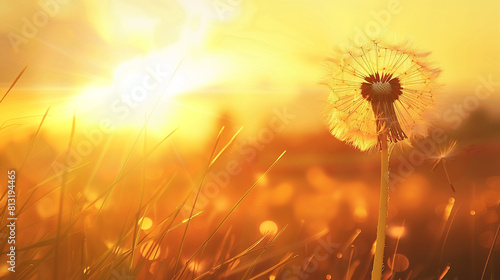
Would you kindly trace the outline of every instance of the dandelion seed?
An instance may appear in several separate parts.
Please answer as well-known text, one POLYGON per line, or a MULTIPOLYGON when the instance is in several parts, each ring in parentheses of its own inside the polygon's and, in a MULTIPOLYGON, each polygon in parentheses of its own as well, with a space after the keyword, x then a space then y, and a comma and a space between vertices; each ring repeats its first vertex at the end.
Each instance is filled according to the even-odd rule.
POLYGON ((431 156, 430 158, 434 161, 433 166, 431 170, 434 171, 439 163, 451 157, 456 153, 457 149, 457 143, 456 141, 452 141, 450 142, 439 146, 436 152, 436 154, 431 156))
POLYGON ((431 158, 433 158, 434 159, 434 163, 432 168, 432 172, 434 172, 439 163, 442 163, 445 174, 449 184, 453 192, 455 192, 455 189, 452 183, 447 170, 446 163, 447 159, 448 159, 456 153, 457 143, 456 141, 452 141, 444 145, 439 147, 437 153, 438 154, 431 158))
POLYGON ((386 136, 388 141, 394 143, 418 136, 426 136, 427 124, 424 119, 424 113, 433 107, 432 89, 441 70, 431 67, 426 61, 428 53, 418 53, 409 51, 407 46, 403 45, 395 46, 384 46, 378 42, 374 42, 368 46, 357 47, 345 53, 340 52, 336 58, 330 59, 330 75, 326 84, 330 87, 329 108, 327 116, 327 122, 332 134, 339 139, 353 145, 361 150, 367 150, 377 145, 381 149, 382 135, 386 136))
POLYGON ((436 157, 435 157, 437 160, 442 159, 449 158, 453 156, 456 153, 457 149, 457 141, 450 141, 450 142, 445 144, 438 147, 438 153, 436 157))

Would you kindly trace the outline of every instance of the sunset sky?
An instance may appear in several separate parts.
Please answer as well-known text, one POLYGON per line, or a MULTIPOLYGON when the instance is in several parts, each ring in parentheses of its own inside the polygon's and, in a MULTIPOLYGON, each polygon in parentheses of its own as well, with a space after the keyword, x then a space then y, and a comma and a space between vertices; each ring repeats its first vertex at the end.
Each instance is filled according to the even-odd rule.
MULTIPOLYGON (((248 105, 258 108, 276 102, 280 104, 293 103, 299 94, 309 93, 318 106, 329 91, 318 84, 326 74, 324 62, 334 48, 348 46, 350 41, 361 43, 370 38, 382 38, 388 42, 410 41, 416 50, 433 52, 430 58, 444 71, 439 82, 444 85, 436 95, 437 104, 445 108, 454 103, 461 104, 484 81, 493 81, 491 89, 500 87, 496 81, 500 81, 500 24, 497 19, 500 6, 499 1, 482 1, 478 4, 467 1, 259 1, 220 0, 178 1, 150 1, 144 2, 111 0, 107 1, 46 1, 35 4, 31 1, 4 1, 0 14, 3 19, 0 30, 4 35, 0 42, 1 58, 1 80, 6 87, 25 65, 30 65, 15 91, 4 102, 2 111, 5 118, 21 117, 16 107, 22 103, 24 115, 41 115, 49 105, 53 115, 70 117, 74 111, 91 125, 99 118, 94 112, 108 111, 116 116, 121 106, 117 103, 114 111, 109 109, 109 104, 123 96, 123 92, 141 82, 141 76, 153 69, 163 75, 161 86, 155 89, 156 95, 147 96, 128 118, 117 123, 120 127, 144 123, 145 110, 149 112, 175 69, 179 67, 160 101, 168 113, 150 119, 150 123, 165 127, 165 119, 171 120, 170 129, 182 123, 189 127, 201 121, 215 120, 223 109, 232 108, 239 124, 252 127, 243 120, 258 111, 270 110, 248 110, 248 105), (217 98, 215 94, 238 94, 239 98, 217 98), (255 98, 257 93, 272 97, 265 99, 255 98), (197 95, 197 98, 181 97, 186 94, 197 95)), ((479 103, 495 109, 500 99, 497 90, 490 96, 479 103)), ((317 111, 313 102, 313 107, 305 110, 317 111)))

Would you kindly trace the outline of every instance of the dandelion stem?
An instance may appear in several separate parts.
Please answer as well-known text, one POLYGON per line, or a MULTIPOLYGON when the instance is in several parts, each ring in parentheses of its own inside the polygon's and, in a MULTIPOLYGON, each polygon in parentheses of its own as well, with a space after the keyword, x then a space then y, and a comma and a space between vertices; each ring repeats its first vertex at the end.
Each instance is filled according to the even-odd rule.
POLYGON ((451 182, 447 169, 445 163, 446 165, 446 160, 444 159, 441 161, 446 175, 448 182, 450 185, 453 192, 455 193, 455 190, 453 184, 451 182))
POLYGON ((389 195, 388 192, 388 181, 389 177, 388 171, 389 159, 387 143, 387 134, 383 133, 380 135, 381 143, 381 181, 380 200, 378 222, 376 243, 374 261, 371 280, 381 280, 384 256, 385 241, 387 220, 389 195))

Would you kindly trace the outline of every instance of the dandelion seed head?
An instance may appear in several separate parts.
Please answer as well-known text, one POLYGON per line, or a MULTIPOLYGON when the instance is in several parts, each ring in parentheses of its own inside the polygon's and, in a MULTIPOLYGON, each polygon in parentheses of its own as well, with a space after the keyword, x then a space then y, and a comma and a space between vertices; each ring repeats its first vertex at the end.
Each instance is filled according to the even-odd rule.
POLYGON ((457 141, 451 141, 449 142, 439 146, 437 151, 437 155, 435 157, 436 160, 449 158, 453 156, 456 153, 457 149, 457 141))
POLYGON ((409 50, 407 46, 403 44, 391 46, 374 41, 367 45, 358 47, 353 47, 346 51, 339 50, 332 58, 328 59, 329 73, 326 83, 330 89, 330 95, 328 99, 328 110, 326 120, 332 135, 364 151, 381 144, 381 135, 385 135, 390 142, 394 143, 407 140, 417 136, 425 136, 428 125, 424 117, 424 113, 433 107, 433 92, 440 69, 432 68, 426 61, 429 53, 417 53, 409 50))

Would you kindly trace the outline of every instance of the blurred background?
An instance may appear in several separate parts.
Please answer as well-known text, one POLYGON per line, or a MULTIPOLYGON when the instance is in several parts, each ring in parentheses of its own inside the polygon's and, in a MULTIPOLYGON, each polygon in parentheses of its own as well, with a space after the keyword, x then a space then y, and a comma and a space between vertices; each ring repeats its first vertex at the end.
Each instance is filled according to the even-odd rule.
MULTIPOLYGON (((182 276, 189 280, 205 274, 206 279, 244 279, 246 273, 272 279, 367 279, 370 269, 377 222, 380 166, 378 153, 362 153, 332 137, 323 123, 329 89, 319 84, 328 74, 325 62, 335 48, 380 38, 390 42, 410 41, 417 51, 431 51, 430 60, 443 71, 435 94, 436 110, 428 117, 432 124, 429 138, 414 141, 412 148, 395 147, 391 160, 391 185, 386 253, 386 279, 437 279, 449 267, 443 279, 480 279, 488 258, 485 279, 499 277, 500 242, 495 236, 500 220, 500 113, 500 24, 497 19, 499 1, 383 1, 181 0, 31 1, 1 1, 0 80, 5 93, 22 68, 29 66, 0 106, 1 170, 17 169, 18 218, 17 243, 19 269, 27 279, 34 279, 36 272, 51 278, 57 261, 59 278, 134 279, 172 278, 189 259, 182 276), (231 260, 261 238, 257 251, 231 260), (266 175, 267 171, 283 152, 287 152, 266 175), (113 260, 109 267, 102 260, 113 260)), ((8 277, 7 264, 2 260, 0 274, 8 277)))

